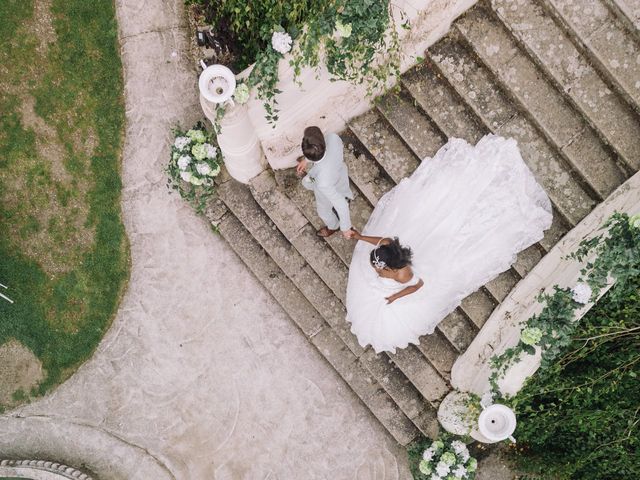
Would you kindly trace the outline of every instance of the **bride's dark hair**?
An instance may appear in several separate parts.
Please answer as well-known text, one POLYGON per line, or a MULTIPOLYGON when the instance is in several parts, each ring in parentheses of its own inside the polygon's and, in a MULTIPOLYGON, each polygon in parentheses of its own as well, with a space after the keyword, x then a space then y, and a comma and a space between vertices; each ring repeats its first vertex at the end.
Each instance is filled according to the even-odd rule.
POLYGON ((412 252, 410 248, 401 245, 398 238, 396 236, 388 245, 382 245, 371 251, 370 258, 370 262, 373 264, 377 256, 377 260, 385 263, 386 267, 396 270, 411 264, 412 256, 412 252))

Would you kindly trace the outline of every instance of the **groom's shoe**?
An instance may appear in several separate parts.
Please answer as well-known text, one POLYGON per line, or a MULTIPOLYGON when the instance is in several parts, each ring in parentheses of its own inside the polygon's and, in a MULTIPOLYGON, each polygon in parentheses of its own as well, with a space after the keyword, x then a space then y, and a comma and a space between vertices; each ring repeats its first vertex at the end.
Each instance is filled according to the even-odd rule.
POLYGON ((338 229, 329 229, 329 228, 325 226, 318 230, 316 234, 317 234, 317 236, 325 238, 329 237, 338 231, 338 229))

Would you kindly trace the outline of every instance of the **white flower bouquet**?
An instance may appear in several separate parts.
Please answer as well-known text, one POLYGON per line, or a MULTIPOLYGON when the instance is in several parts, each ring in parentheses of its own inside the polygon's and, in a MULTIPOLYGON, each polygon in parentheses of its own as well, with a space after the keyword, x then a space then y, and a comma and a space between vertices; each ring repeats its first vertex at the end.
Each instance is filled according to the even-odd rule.
POLYGON ((176 137, 171 147, 171 157, 166 170, 169 176, 167 187, 175 189, 196 208, 199 213, 203 211, 206 201, 214 192, 214 178, 220 173, 223 162, 222 155, 211 136, 206 130, 203 123, 199 122, 193 128, 185 132, 179 129, 174 130, 176 137))
POLYGON ((449 441, 440 439, 435 441, 427 448, 423 452, 419 462, 417 470, 413 476, 418 480, 471 480, 475 478, 475 474, 477 467, 477 460, 471 457, 465 444, 458 440, 449 441))

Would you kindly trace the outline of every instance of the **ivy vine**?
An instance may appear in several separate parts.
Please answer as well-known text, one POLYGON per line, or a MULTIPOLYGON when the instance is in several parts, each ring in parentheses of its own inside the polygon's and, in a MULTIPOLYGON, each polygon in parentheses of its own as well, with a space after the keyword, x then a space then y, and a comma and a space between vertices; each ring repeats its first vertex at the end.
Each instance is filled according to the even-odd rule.
MULTIPOLYGON (((545 304, 541 312, 531 317, 523 324, 522 335, 517 345, 506 350, 502 354, 493 356, 490 361, 492 371, 489 380, 492 392, 495 396, 500 396, 498 382, 504 375, 508 368, 518 361, 522 354, 534 355, 536 345, 541 349, 541 368, 547 368, 571 341, 577 324, 574 320, 575 312, 583 304, 575 300, 571 290, 567 288, 561 288, 556 285, 552 294, 541 294, 537 300, 545 304)), ((590 239, 582 241, 577 250, 566 257, 581 262, 593 254, 595 259, 587 263, 581 271, 579 282, 587 283, 592 291, 591 300, 595 300, 610 278, 624 282, 640 274, 639 262, 640 254, 640 226, 637 216, 630 218, 627 214, 615 212, 601 227, 602 233, 590 239)))

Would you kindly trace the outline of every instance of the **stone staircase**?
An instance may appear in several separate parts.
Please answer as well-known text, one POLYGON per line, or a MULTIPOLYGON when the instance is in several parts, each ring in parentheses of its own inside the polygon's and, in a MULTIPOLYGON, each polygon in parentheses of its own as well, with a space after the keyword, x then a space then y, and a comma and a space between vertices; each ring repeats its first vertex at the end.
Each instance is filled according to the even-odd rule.
POLYGON ((406 445, 421 433, 432 437, 438 430, 436 415, 438 404, 450 389, 450 370, 457 357, 463 353, 496 306, 555 243, 640 166, 640 43, 637 31, 639 0, 495 0, 478 4, 455 23, 449 35, 427 50, 424 62, 403 75, 399 92, 380 97, 374 109, 351 121, 342 135, 355 198, 351 205, 354 227, 362 229, 379 198, 415 169, 422 158, 431 156, 452 136, 474 143, 489 132, 517 139, 524 158, 554 203, 554 222, 542 241, 520 253, 514 266, 465 299, 458 308, 442 321, 434 334, 422 337, 421 343, 393 354, 376 354, 369 348, 360 347, 345 320, 345 291, 353 244, 337 235, 325 241, 314 234, 321 223, 314 210, 312 194, 302 188, 293 171, 264 171, 247 186, 225 178, 219 188, 219 198, 208 207, 207 215, 243 261, 269 291, 303 333, 400 444, 406 445))

